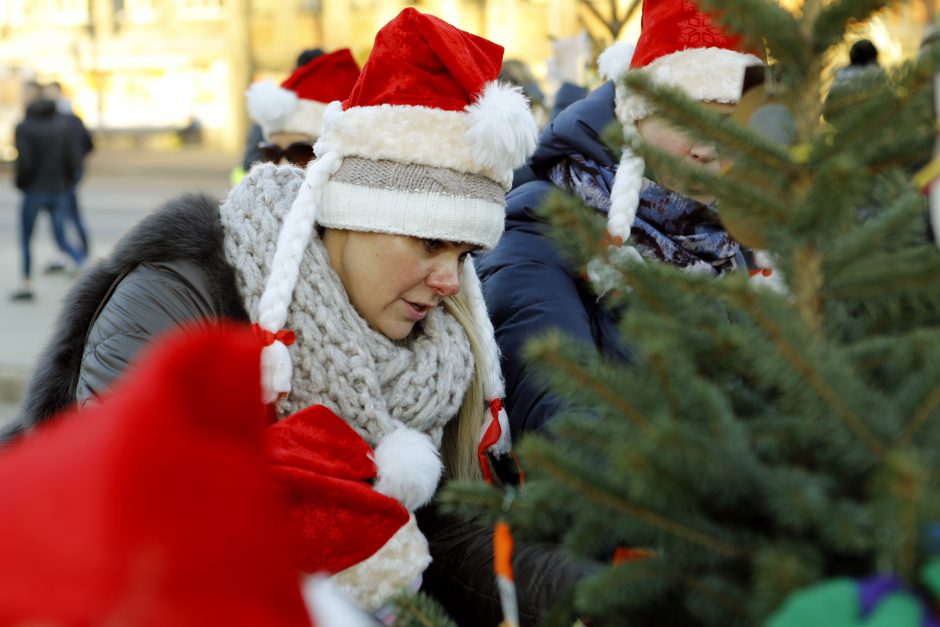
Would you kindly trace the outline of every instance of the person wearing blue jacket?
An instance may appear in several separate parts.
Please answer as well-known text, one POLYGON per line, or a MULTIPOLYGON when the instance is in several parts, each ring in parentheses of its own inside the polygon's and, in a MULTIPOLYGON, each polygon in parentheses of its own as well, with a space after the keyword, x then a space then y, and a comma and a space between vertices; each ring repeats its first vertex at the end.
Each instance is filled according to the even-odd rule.
POLYGON ((548 225, 536 212, 550 191, 558 188, 577 195, 585 204, 606 216, 610 240, 620 253, 650 261, 670 263, 688 271, 718 276, 745 269, 743 253, 717 220, 713 197, 701 190, 684 189, 665 172, 653 172, 629 149, 616 156, 602 139, 604 130, 617 119, 623 126, 625 135, 637 133, 646 141, 694 165, 716 172, 727 165, 711 144, 695 141, 657 116, 652 105, 624 86, 621 80, 628 71, 645 71, 655 83, 677 87, 710 107, 729 112, 740 98, 745 67, 764 63, 755 55, 739 51, 740 39, 723 32, 690 2, 662 0, 644 3, 641 35, 635 47, 616 43, 598 58, 599 68, 609 81, 560 113, 541 133, 538 147, 527 166, 516 171, 512 190, 507 194, 506 228, 500 244, 477 259, 477 268, 500 350, 506 383, 505 406, 515 442, 526 432, 545 431, 563 403, 539 380, 522 356, 526 341, 550 329, 557 329, 616 361, 629 361, 629 342, 618 334, 619 313, 610 309, 602 297, 611 286, 604 284, 602 273, 570 266, 548 235, 548 225), (689 41, 680 26, 692 19, 707 26, 705 37, 689 41))

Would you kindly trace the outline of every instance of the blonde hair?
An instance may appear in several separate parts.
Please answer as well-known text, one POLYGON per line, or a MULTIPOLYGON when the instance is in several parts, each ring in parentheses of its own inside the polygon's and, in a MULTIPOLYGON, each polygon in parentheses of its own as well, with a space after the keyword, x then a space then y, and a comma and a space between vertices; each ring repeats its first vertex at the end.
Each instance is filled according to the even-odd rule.
POLYGON ((441 450, 442 459, 444 464, 444 479, 473 480, 482 479, 482 471, 479 464, 477 452, 484 417, 485 401, 483 391, 483 379, 481 368, 484 363, 482 341, 473 315, 473 311, 465 295, 465 289, 443 300, 446 311, 454 317, 463 328, 468 338, 474 359, 474 370, 471 382, 465 394, 457 417, 446 424, 444 429, 441 450))

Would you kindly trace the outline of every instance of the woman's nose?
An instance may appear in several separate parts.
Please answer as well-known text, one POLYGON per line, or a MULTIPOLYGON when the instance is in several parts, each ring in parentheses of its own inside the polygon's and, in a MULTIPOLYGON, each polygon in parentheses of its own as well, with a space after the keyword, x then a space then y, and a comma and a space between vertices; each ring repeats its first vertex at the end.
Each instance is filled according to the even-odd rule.
POLYGON ((460 289, 460 264, 458 259, 454 258, 440 261, 428 277, 427 284, 442 297, 452 296, 458 293, 460 289))
POLYGON ((695 143, 690 150, 690 155, 694 160, 705 164, 713 162, 717 159, 717 150, 713 144, 705 143, 695 143))

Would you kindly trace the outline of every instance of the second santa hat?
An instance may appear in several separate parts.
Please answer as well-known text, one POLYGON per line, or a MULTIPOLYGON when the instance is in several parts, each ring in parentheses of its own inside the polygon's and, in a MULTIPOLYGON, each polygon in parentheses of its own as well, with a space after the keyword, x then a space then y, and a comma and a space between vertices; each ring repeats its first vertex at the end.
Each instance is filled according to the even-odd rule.
POLYGON ((345 48, 315 58, 298 68, 278 86, 268 81, 259 81, 250 86, 246 96, 250 117, 261 126, 265 137, 269 139, 272 133, 281 132, 301 133, 317 138, 322 134, 322 122, 325 109, 331 101, 346 99, 361 72, 349 49, 345 48))
MULTIPOLYGON (((636 122, 652 114, 655 110, 650 103, 624 85, 623 78, 629 71, 645 72, 656 85, 678 87, 695 100, 734 104, 740 100, 745 69, 748 65, 760 65, 764 63, 756 54, 744 50, 741 37, 728 33, 713 22, 711 17, 699 9, 694 0, 645 0, 642 9, 641 33, 635 48, 623 43, 616 44, 600 55, 598 64, 601 74, 615 82, 615 108, 618 119, 624 127, 624 137, 629 141, 636 132, 636 122)), ((611 192, 611 204, 608 216, 608 231, 615 241, 627 241, 636 214, 645 166, 642 158, 625 147, 611 192)))

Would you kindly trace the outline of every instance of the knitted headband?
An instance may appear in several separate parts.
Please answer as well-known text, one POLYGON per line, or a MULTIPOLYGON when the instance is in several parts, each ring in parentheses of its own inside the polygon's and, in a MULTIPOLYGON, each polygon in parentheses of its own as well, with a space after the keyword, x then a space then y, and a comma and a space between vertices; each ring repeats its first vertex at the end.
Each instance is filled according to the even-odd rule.
MULTIPOLYGON (((615 82, 615 112, 624 129, 624 139, 631 139, 636 133, 636 122, 654 113, 653 105, 624 86, 623 77, 630 71, 646 72, 654 84, 678 87, 697 100, 736 104, 740 99, 745 68, 750 65, 762 65, 763 61, 757 55, 741 51, 741 38, 727 33, 714 24, 709 16, 699 10, 692 0, 644 0, 640 36, 635 48, 626 43, 616 43, 598 57, 600 75, 615 82)), ((636 214, 645 166, 643 159, 625 147, 613 184, 607 230, 614 241, 627 241, 636 214)))
MULTIPOLYGON (((521 89, 497 83, 503 51, 502 47, 408 7, 378 32, 373 49, 347 101, 331 103, 324 114, 323 133, 315 147, 318 158, 307 167, 305 180, 282 225, 271 269, 259 307, 258 324, 276 336, 285 323, 303 253, 316 223, 332 228, 385 233, 474 244, 489 248, 495 246, 503 230, 506 191, 511 183, 513 169, 523 164, 535 147, 538 129, 521 89)), ((483 440, 496 451, 508 451, 508 420, 499 402, 503 388, 495 339, 472 263, 465 263, 460 279, 472 307, 477 332, 485 344, 484 393, 490 402, 483 440)), ((287 345, 277 340, 262 351, 263 382, 268 403, 290 391, 291 365, 287 345)))
POLYGON ((247 104, 250 117, 261 126, 265 138, 276 132, 293 132, 302 133, 318 138, 322 133, 322 120, 327 104, 335 100, 342 100, 348 96, 360 73, 359 68, 348 48, 344 48, 331 53, 318 56, 295 70, 293 74, 277 86, 267 81, 260 81, 252 84, 246 94, 247 104))

